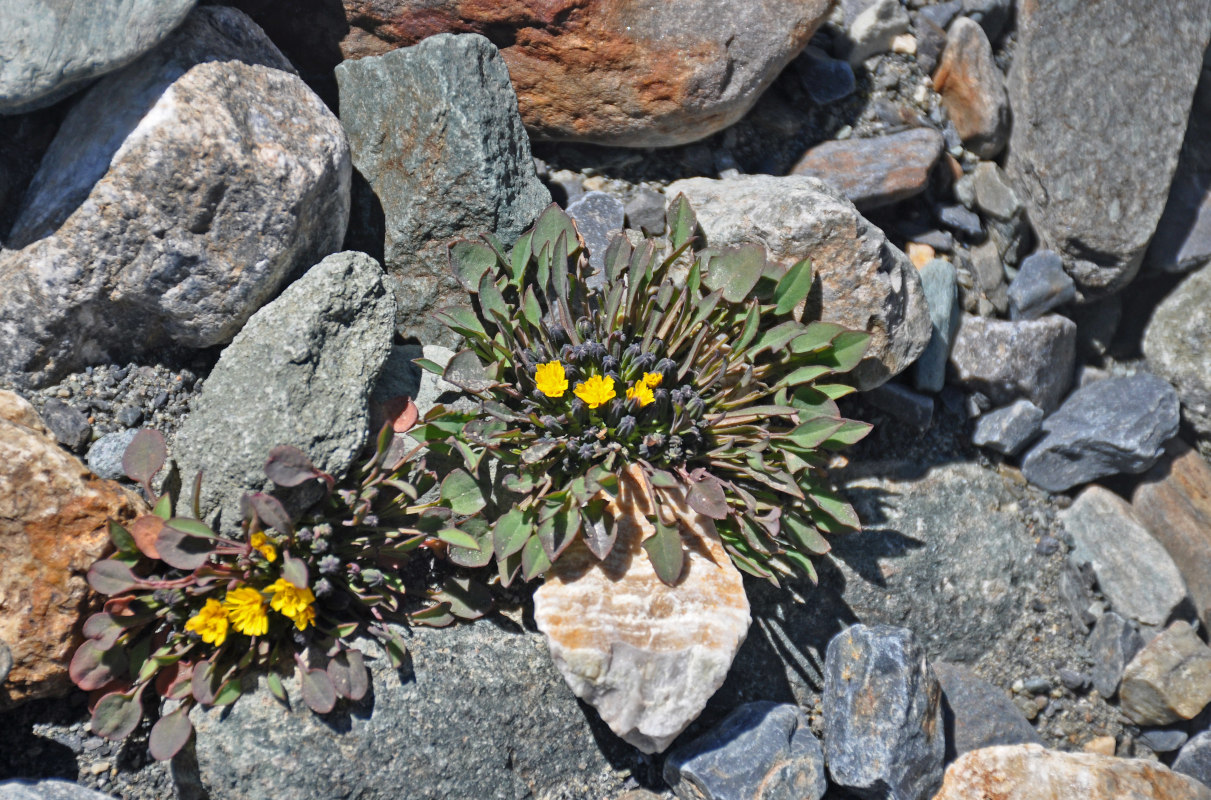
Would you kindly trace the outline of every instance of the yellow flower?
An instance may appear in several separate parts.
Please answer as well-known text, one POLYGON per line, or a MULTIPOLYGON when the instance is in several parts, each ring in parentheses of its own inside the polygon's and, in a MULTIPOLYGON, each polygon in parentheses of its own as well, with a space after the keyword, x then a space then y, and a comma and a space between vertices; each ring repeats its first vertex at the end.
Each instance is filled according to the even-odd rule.
POLYGON ((558 398, 563 396, 568 388, 568 382, 563 365, 557 359, 547 363, 537 365, 535 379, 538 389, 549 397, 558 398))
POLYGON ((201 636, 202 640, 206 643, 218 646, 222 645, 227 635, 228 623, 226 615, 220 602, 214 599, 208 599, 204 607, 184 624, 185 629, 201 636))
POLYGON ((574 391, 575 395, 587 404, 590 409, 594 409, 616 397, 613 378, 596 375, 589 378, 584 382, 577 384, 574 391))
POLYGON ((250 538, 249 542, 252 548, 260 552, 263 557, 270 563, 274 562, 277 557, 276 549, 273 544, 269 542, 268 538, 263 532, 257 531, 250 538))
POLYGON ((653 388, 660 386, 663 376, 661 373, 645 373, 643 377, 643 383, 647 386, 653 388))
POLYGON ((298 614, 292 617, 297 629, 301 631, 306 629, 309 624, 314 624, 316 613, 313 606, 308 605, 298 614))
POLYGON ((638 399, 640 407, 644 407, 653 402, 654 402, 654 393, 647 383, 645 378, 645 381, 640 381, 626 390, 626 395, 627 399, 638 399))
POLYGON ((264 635, 268 629, 268 618, 261 592, 249 586, 242 586, 228 592, 222 604, 233 627, 240 633, 251 636, 264 635))
MULTIPOLYGON (((270 604, 272 609, 292 619, 298 624, 300 615, 304 615, 315 600, 314 594, 310 588, 299 588, 284 579, 280 578, 264 590, 273 595, 270 604)), ((314 619, 314 612, 311 610, 311 619, 314 619)), ((305 623, 299 629, 305 628, 305 623)))

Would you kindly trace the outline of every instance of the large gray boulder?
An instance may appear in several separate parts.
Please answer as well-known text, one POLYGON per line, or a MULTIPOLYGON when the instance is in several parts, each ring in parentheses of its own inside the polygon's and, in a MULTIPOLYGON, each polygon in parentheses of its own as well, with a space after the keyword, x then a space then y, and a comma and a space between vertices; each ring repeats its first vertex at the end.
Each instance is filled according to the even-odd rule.
POLYGON ((272 446, 291 445, 302 449, 320 469, 338 476, 345 472, 368 438, 369 426, 368 398, 391 349, 395 301, 384 286, 381 268, 368 255, 346 251, 325 258, 268 305, 256 313, 223 353, 204 386, 195 408, 179 431, 172 450, 188 485, 181 502, 188 503, 192 495, 192 479, 198 469, 204 472, 200 509, 206 519, 220 509, 226 527, 239 522, 239 497, 270 485, 262 468, 272 446))
POLYGON ((320 718, 303 705, 296 678, 285 682, 295 705, 287 712, 263 685, 227 709, 195 710, 197 768, 177 771, 178 785, 200 783, 212 800, 258 797, 271 798, 359 797, 363 800, 397 800, 401 798, 477 798, 497 800, 537 797, 564 800, 622 795, 626 775, 610 765, 633 765, 633 751, 593 724, 551 662, 541 635, 514 627, 508 622, 482 621, 439 630, 418 627, 404 633, 411 661, 403 671, 394 671, 375 641, 366 642, 373 687, 365 699, 320 718))
POLYGON ((0 0, 0 114, 23 113, 49 105, 86 85, 88 81, 126 65, 156 45, 181 23, 197 0, 92 0, 85 2, 70 0, 0 0))
POLYGON ((510 245, 552 199, 535 174, 528 138, 517 110, 517 100, 504 62, 495 47, 483 36, 442 34, 381 56, 345 61, 335 71, 340 94, 340 117, 349 137, 354 166, 365 182, 356 192, 351 244, 372 254, 380 254, 397 301, 397 324, 402 335, 420 338, 422 343, 452 345, 457 339, 428 313, 445 306, 469 305, 470 299, 451 274, 446 246, 452 239, 492 232, 510 245))
POLYGON ((821 180, 803 176, 780 177, 753 175, 730 180, 695 178, 673 182, 665 191, 670 201, 682 193, 688 198, 710 246, 719 247, 758 242, 767 248, 770 260, 785 267, 810 256, 820 289, 812 292, 805 315, 873 334, 867 354, 851 375, 860 391, 875 388, 913 363, 929 343, 932 328, 921 280, 909 259, 888 241, 882 231, 863 217, 839 191, 821 180))
POLYGON ((1157 306, 1145 331, 1143 349, 1150 368, 1173 384, 1182 403, 1182 416, 1197 431, 1204 443, 1211 435, 1211 266, 1205 266, 1187 277, 1157 306))
POLYGON ((1203 0, 1124 0, 1115 4, 1034 2, 1017 4, 1017 44, 1008 86, 1013 117, 1007 168, 1026 204, 1029 218, 1044 247, 1060 252, 1068 270, 1085 296, 1110 293, 1123 287, 1135 276, 1161 215, 1175 169, 1211 29, 1211 6, 1203 0), (1138 98, 1147 97, 1147 113, 1140 113, 1138 98))
POLYGON ((337 119, 296 75, 259 28, 235 9, 209 7, 198 10, 157 49, 93 86, 69 112, 31 185, 0 258, 0 337, 0 378, 19 386, 44 385, 66 372, 109 359, 133 357, 171 345, 198 348, 227 343, 255 310, 275 294, 287 278, 340 246, 348 216, 350 169, 348 146, 337 119))

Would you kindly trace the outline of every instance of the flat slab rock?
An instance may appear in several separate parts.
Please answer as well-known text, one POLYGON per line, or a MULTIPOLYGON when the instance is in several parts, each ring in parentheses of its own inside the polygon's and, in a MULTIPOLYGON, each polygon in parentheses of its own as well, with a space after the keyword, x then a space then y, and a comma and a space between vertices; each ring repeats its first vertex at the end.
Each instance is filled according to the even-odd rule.
POLYGON ((600 561, 579 541, 568 548, 534 594, 534 621, 547 638, 553 660, 576 695, 595 707, 614 733, 646 753, 662 752, 701 711, 724 680, 750 625, 749 605, 741 577, 725 551, 711 520, 690 509, 673 491, 661 491, 660 507, 673 510, 689 554, 680 580, 671 588, 659 580, 641 543, 656 531, 645 515, 656 513, 642 480, 633 471, 624 476, 619 497, 608 506, 618 529, 616 544, 605 561, 600 561))
POLYGON ((861 210, 890 204, 918 194, 925 189, 931 171, 941 155, 944 145, 942 134, 930 128, 919 128, 887 135, 868 138, 827 141, 808 150, 792 169, 792 173, 822 179, 833 184, 861 210))
POLYGON ((1171 625, 1139 651, 1124 670, 1120 692, 1122 712, 1139 725, 1162 725, 1195 718, 1211 701, 1211 650, 1202 641, 1189 623, 1180 620, 1171 625))
POLYGON ((977 797, 992 800, 1136 800, 1211 800, 1211 790, 1189 777, 1173 772, 1157 762, 1085 753, 1065 753, 1047 750, 1036 744, 1023 744, 992 747, 971 752, 962 756, 947 769, 943 786, 933 800, 972 800, 977 797))

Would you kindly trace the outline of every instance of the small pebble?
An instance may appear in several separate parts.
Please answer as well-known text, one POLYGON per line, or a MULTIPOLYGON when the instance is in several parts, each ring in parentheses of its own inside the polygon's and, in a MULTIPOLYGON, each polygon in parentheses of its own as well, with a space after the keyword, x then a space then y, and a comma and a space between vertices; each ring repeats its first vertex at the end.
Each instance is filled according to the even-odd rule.
POLYGON ((1046 694, 1050 692, 1052 688, 1052 684, 1047 678, 1039 677, 1034 677, 1025 679, 1024 686, 1027 692, 1034 694, 1046 694))
POLYGON ((1045 533, 1036 544, 1036 551, 1039 555, 1050 556, 1059 551, 1061 543, 1055 538, 1045 533))
POLYGON ((1116 741, 1114 736, 1101 736, 1091 739, 1082 746, 1082 751, 1088 753, 1109 756, 1114 756, 1116 749, 1116 741))

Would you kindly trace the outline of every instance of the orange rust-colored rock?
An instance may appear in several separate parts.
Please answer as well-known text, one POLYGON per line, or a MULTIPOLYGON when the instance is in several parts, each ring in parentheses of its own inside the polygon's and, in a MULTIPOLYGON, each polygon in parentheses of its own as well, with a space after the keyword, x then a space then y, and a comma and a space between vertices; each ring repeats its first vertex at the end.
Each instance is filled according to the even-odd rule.
POLYGON ((1085 753, 1066 753, 1047 750, 1037 744, 989 747, 964 754, 947 769, 942 787, 932 800, 1124 800, 1211 800, 1211 790, 1186 775, 1175 773, 1157 762, 1085 753))
POLYGON ((577 696, 594 706, 615 734, 647 753, 663 751, 698 714, 722 683, 750 624, 749 606, 740 575, 725 552, 712 521, 689 508, 680 492, 657 489, 660 507, 674 516, 688 551, 685 568, 675 587, 660 582, 641 542, 656 531, 644 515, 653 513, 653 502, 637 469, 632 466, 621 482, 620 496, 608 507, 617 522, 618 535, 614 549, 604 562, 597 560, 581 542, 574 543, 558 561, 534 596, 534 620, 546 637, 554 661, 577 696))
POLYGON ((534 138, 630 146, 668 146, 700 139, 737 121, 806 43, 828 13, 832 0, 766 0, 760 3, 713 0, 680 0, 676 3, 641 0, 343 0, 348 29, 338 47, 346 59, 380 54, 442 32, 483 34, 501 49, 511 75, 524 122, 534 138))
POLYGON ((85 580, 86 569, 109 548, 107 521, 111 518, 128 521, 146 509, 135 495, 111 481, 98 479, 75 457, 62 450, 30 404, 13 393, 0 391, 0 565, 0 639, 11 649, 13 668, 0 687, 0 710, 30 699, 65 693, 71 684, 66 670, 75 647, 80 641, 79 627, 94 598, 85 580))
POLYGON ((950 28, 942 60, 933 77, 934 83, 961 138, 968 149, 985 159, 992 159, 1004 148, 1009 134, 1009 106, 1003 78, 994 60, 991 45, 981 25, 961 16, 950 28))

